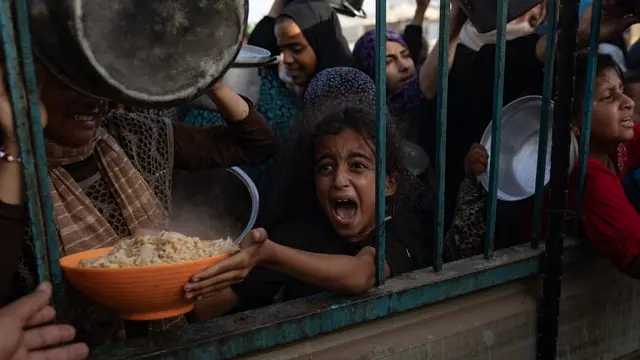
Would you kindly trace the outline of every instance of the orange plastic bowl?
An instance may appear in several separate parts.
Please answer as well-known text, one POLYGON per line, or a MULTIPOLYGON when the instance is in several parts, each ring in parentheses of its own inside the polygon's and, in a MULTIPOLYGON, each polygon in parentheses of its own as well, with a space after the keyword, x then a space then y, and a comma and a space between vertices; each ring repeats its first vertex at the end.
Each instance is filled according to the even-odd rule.
POLYGON ((66 279, 77 289, 96 302, 119 312, 121 318, 129 320, 156 320, 181 315, 188 312, 194 308, 193 301, 186 300, 184 296, 183 287, 193 275, 232 255, 228 254, 181 263, 125 268, 82 268, 78 267, 81 260, 96 258, 109 252, 112 248, 102 248, 69 255, 60 259, 61 266, 66 279))

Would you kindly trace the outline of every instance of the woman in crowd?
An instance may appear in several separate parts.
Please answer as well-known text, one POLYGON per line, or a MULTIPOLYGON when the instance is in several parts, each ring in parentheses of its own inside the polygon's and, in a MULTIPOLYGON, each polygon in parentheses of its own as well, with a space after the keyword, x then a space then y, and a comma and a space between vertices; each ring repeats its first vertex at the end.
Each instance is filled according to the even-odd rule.
MULTIPOLYGON (((45 129, 47 163, 61 256, 112 245, 120 238, 145 228, 163 229, 169 227, 171 176, 173 168, 191 171, 247 164, 258 164, 267 160, 277 151, 275 135, 250 103, 219 82, 213 87, 210 95, 228 122, 224 127, 196 128, 141 114, 121 113, 114 112, 104 118, 105 101, 84 96, 69 88, 42 67, 37 66, 41 91, 43 122, 45 129)), ((5 233, 0 287, 1 301, 6 304, 10 284, 13 289, 11 297, 15 298, 36 287, 33 242, 27 230, 18 147, 14 136, 13 119, 7 93, 2 89, 0 100, 0 124, 4 140, 0 158, 0 226, 5 233)), ((94 306, 78 295, 76 321, 80 335, 93 345, 111 338, 118 329, 114 314, 107 311, 92 311, 94 306)))
MULTIPOLYGON (((311 130, 302 134, 293 151, 295 157, 290 164, 292 171, 286 174, 297 185, 282 192, 281 218, 268 228, 272 235, 251 258, 251 252, 246 252, 244 262, 239 258, 221 262, 218 269, 206 272, 222 291, 214 294, 196 284, 186 286, 187 296, 212 298, 198 303, 197 311, 200 318, 210 318, 234 310, 249 309, 270 304, 282 288, 281 300, 290 300, 326 291, 357 295, 374 285, 375 225, 375 113, 372 109, 374 85, 367 76, 352 69, 335 68, 322 72, 312 81, 305 95, 316 93, 316 84, 326 89, 328 83, 319 79, 338 81, 355 78, 364 79, 351 84, 352 93, 341 99, 334 98, 334 94, 324 94, 324 100, 315 98, 316 107, 307 111, 311 130), (226 288, 228 282, 242 278, 252 270, 242 283, 226 288), (230 278, 230 274, 235 272, 237 278, 230 278)), ((387 211, 386 276, 392 276, 427 266, 430 261, 430 232, 425 232, 421 221, 429 222, 407 208, 407 201, 411 196, 419 198, 418 191, 405 185, 407 176, 401 164, 401 152, 392 123, 387 123, 387 158, 386 181, 387 211)))
MULTIPOLYGON (((421 90, 415 64, 407 44, 400 33, 391 29, 386 30, 386 76, 387 94, 391 113, 402 124, 406 118, 420 110, 424 96, 421 90)), ((367 32, 356 42, 353 53, 357 67, 375 80, 376 76, 375 54, 376 40, 375 29, 367 32)), ((415 133, 410 125, 406 133, 415 133)))

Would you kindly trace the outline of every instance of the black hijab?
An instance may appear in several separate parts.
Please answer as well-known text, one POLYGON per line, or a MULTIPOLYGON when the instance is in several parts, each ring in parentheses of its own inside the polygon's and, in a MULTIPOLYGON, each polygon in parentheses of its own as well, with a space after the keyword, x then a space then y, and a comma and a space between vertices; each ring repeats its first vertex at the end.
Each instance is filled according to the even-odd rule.
POLYGON ((316 54, 317 60, 317 65, 316 74, 325 69, 336 67, 353 67, 353 62, 352 55, 347 42, 343 35, 337 14, 325 0, 295 0, 285 7, 279 18, 285 17, 293 20, 300 28, 304 36, 316 54))

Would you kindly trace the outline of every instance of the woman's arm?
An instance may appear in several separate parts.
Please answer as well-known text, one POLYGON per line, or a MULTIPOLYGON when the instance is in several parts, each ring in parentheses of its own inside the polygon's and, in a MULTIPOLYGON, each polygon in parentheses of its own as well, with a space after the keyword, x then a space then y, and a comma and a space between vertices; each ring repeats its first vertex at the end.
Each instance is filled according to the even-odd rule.
POLYGON ((417 68, 422 64, 423 57, 423 52, 427 53, 428 49, 423 49, 423 43, 425 43, 423 37, 423 23, 425 14, 431 0, 416 0, 416 9, 411 23, 406 26, 403 34, 403 38, 407 44, 408 49, 417 68))
MULTIPOLYGON (((433 99, 437 96, 438 82, 439 52, 439 43, 443 37, 441 37, 429 54, 425 62, 421 68, 419 76, 420 87, 424 95, 427 99, 433 99)), ((466 14, 460 8, 457 1, 452 1, 451 24, 449 43, 448 66, 449 70, 451 69, 454 61, 460 32, 466 20, 466 14)))
POLYGON ((257 23, 250 36, 247 43, 251 45, 260 47, 270 51, 272 55, 278 55, 280 52, 274 32, 276 18, 278 17, 288 2, 287 0, 274 0, 271 8, 267 16, 266 16, 257 23))
POLYGON ((193 171, 240 165, 257 165, 265 162, 275 155, 278 147, 277 140, 274 133, 261 115, 257 113, 250 101, 236 94, 228 86, 218 82, 211 91, 211 97, 227 122, 226 126, 197 127, 173 122, 174 154, 174 168, 182 170, 193 171))

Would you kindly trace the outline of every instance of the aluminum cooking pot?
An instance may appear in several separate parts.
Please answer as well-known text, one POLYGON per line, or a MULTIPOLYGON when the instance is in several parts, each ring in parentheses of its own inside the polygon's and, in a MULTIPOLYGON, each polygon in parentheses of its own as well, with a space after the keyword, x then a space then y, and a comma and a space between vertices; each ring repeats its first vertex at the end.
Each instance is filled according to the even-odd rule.
MULTIPOLYGON (((496 30, 497 20, 497 0, 461 0, 460 5, 462 9, 467 15, 469 19, 479 33, 487 33, 496 30)), ((507 10, 507 22, 514 20, 521 16, 542 2, 542 0, 509 0, 507 10)))
POLYGON ((248 0, 158 0, 152 1, 118 0, 28 0, 33 47, 39 59, 55 74, 68 85, 85 94, 134 106, 159 108, 185 103, 195 98, 223 75, 240 49, 247 24, 248 0))
MULTIPOLYGON (((264 49, 249 45, 244 45, 240 53, 233 64, 228 70, 221 81, 237 93, 244 96, 257 105, 259 100, 261 80, 260 75, 260 67, 276 65, 280 60, 279 56, 270 56, 270 52, 264 49)), ((217 111, 216 106, 207 94, 203 94, 188 105, 191 107, 212 111, 217 111)))

